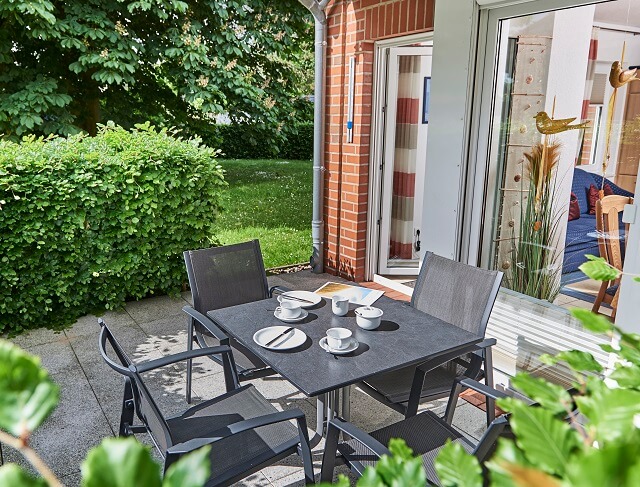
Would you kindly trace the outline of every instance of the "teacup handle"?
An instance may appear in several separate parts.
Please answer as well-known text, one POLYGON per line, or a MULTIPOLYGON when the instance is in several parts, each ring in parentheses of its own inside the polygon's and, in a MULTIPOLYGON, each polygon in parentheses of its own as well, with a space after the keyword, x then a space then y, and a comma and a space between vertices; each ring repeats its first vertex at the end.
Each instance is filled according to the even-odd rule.
POLYGON ((281 312, 282 310, 282 308, 283 307, 279 306, 275 309, 275 312, 281 312))

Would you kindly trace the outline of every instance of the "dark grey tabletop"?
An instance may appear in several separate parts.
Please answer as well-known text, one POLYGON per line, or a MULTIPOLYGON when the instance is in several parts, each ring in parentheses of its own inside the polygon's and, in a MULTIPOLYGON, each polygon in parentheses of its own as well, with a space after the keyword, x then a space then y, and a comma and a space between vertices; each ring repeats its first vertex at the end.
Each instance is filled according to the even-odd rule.
MULTIPOLYGON (((349 313, 342 318, 332 314, 330 301, 325 299, 316 307, 308 309, 310 315, 301 322, 291 325, 305 332, 308 337, 304 344, 294 350, 274 352, 263 348, 253 342, 253 335, 257 330, 270 326, 285 324, 274 317, 273 311, 279 305, 275 298, 207 312, 209 316, 226 332, 252 351, 275 370, 308 396, 315 396, 362 380, 377 374, 417 364, 445 353, 459 350, 463 353, 483 339, 415 309, 406 304, 383 296, 373 304, 384 311, 383 321, 378 329, 371 331, 363 330, 357 326, 354 311, 357 306, 352 305, 349 313), (358 349, 350 354, 335 356, 324 351, 319 345, 319 341, 330 327, 344 327, 352 330, 360 345, 358 349)), ((324 282, 330 279, 325 275, 324 282)), ((308 286, 296 286, 300 289, 308 286)), ((285 284, 292 284, 291 280, 285 284)))

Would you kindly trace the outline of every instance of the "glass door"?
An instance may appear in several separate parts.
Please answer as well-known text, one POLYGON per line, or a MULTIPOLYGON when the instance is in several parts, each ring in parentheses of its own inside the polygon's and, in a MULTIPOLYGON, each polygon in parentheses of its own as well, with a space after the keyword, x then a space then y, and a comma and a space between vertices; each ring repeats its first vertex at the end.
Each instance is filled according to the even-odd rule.
POLYGON ((423 204, 423 185, 426 160, 426 144, 429 119, 429 99, 431 79, 431 46, 389 48, 386 95, 383 161, 382 166, 381 211, 378 273, 382 274, 413 275, 418 274, 423 204))

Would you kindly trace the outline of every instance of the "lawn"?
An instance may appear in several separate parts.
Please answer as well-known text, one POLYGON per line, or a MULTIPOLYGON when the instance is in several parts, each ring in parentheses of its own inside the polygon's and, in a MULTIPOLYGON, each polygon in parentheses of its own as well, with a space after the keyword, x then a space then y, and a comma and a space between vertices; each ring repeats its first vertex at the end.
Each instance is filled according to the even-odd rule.
POLYGON ((312 178, 312 162, 292 160, 221 160, 220 163, 226 172, 225 178, 229 185, 222 198, 223 210, 217 221, 215 235, 222 244, 236 243, 258 238, 260 242, 266 268, 308 262, 311 254, 312 178))

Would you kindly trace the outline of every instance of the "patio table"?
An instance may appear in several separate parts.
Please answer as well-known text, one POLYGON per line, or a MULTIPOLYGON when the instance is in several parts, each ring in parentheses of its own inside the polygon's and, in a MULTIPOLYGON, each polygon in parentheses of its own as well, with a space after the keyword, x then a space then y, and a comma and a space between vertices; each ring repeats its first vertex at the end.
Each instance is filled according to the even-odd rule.
POLYGON ((326 421, 331 418, 338 408, 338 391, 342 389, 343 416, 348 416, 349 386, 374 375, 448 356, 454 357, 469 352, 482 338, 413 308, 405 303, 382 296, 373 305, 383 310, 384 314, 380 328, 370 331, 359 328, 356 324, 354 309, 358 306, 350 305, 350 312, 344 317, 333 316, 330 301, 325 298, 316 306, 307 310, 309 314, 303 321, 289 325, 304 331, 307 336, 306 342, 295 349, 287 351, 273 351, 265 349, 255 343, 253 337, 255 332, 266 327, 284 324, 272 314, 279 303, 275 298, 209 311, 208 315, 220 328, 254 353, 308 397, 316 397, 318 402, 316 434, 322 435, 326 421), (354 352, 338 356, 328 353, 320 347, 319 342, 330 327, 342 327, 350 329, 360 345, 354 352))

